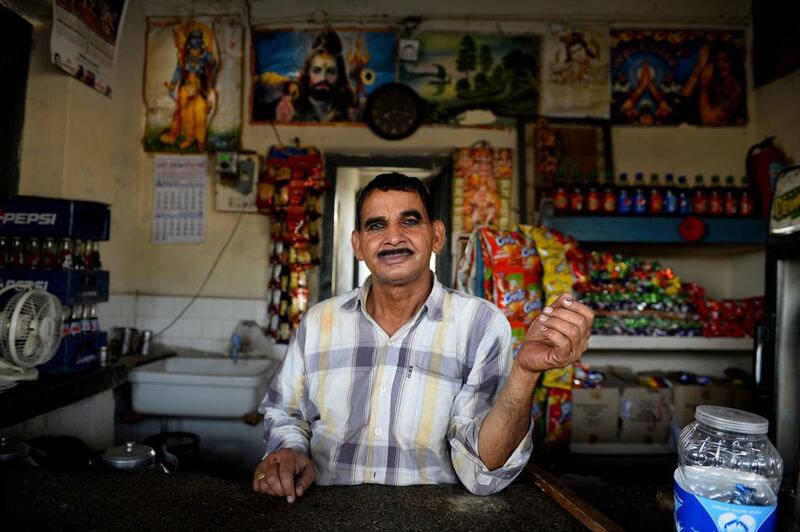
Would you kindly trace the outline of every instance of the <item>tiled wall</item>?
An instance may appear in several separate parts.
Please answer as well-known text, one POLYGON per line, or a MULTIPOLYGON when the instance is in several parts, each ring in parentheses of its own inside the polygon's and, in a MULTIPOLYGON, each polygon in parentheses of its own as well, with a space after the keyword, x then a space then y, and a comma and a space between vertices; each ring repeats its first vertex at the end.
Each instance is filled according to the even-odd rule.
MULTIPOLYGON (((266 301, 262 300, 215 298, 205 298, 201 297, 196 299, 180 319, 168 330, 154 340, 155 343, 171 347, 194 349, 211 352, 225 352, 229 350, 231 336, 238 321, 251 320, 262 326, 266 324, 266 301)), ((109 301, 98 306, 98 314, 102 329, 110 332, 113 327, 134 327, 140 330, 150 329, 155 335, 173 320, 192 298, 186 297, 139 295, 119 295, 111 294, 109 301)))

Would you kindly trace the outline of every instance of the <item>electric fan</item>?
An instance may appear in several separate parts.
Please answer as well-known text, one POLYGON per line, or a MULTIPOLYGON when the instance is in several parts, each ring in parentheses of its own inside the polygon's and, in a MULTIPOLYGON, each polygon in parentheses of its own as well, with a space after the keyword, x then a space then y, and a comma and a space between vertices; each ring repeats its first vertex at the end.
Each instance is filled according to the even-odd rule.
POLYGON ((62 307, 60 301, 54 295, 39 289, 34 289, 17 292, 8 298, 7 293, 14 287, 8 287, 0 290, 0 302, 5 301, 0 312, 0 385, 9 385, 8 381, 33 380, 38 377, 38 371, 34 368, 49 361, 54 355, 60 343, 61 333, 60 327, 62 316, 62 307))

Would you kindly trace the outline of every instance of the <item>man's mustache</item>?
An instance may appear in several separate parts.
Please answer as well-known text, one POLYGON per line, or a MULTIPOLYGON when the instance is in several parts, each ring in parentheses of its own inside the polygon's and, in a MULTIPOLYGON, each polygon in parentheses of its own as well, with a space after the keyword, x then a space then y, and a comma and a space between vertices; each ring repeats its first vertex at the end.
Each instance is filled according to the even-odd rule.
POLYGON ((378 253, 378 258, 382 257, 400 254, 410 255, 413 254, 412 250, 405 248, 399 248, 395 249, 383 250, 378 253))

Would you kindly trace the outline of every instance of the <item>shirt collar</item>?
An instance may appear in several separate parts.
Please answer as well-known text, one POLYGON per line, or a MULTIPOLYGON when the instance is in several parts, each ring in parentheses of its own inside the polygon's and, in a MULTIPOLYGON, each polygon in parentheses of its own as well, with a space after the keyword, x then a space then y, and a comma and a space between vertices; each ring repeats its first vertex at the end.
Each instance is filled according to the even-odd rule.
MULTIPOLYGON (((443 318, 443 308, 445 292, 444 288, 438 280, 433 272, 430 273, 433 279, 433 286, 428 297, 423 305, 422 310, 426 311, 429 318, 434 321, 441 321, 443 318)), ((372 276, 370 275, 361 287, 358 292, 344 302, 341 306, 342 310, 353 311, 361 309, 366 309, 366 301, 372 282, 372 276)))

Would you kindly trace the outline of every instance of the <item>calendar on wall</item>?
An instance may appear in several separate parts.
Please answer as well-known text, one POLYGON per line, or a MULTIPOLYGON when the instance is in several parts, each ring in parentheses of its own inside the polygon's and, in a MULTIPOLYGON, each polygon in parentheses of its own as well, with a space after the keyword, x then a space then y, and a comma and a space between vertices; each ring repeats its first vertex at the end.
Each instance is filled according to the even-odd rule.
POLYGON ((155 157, 153 218, 152 223, 152 243, 197 243, 205 241, 205 203, 207 182, 208 160, 205 155, 161 155, 155 157))

